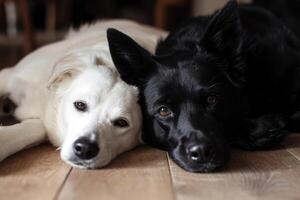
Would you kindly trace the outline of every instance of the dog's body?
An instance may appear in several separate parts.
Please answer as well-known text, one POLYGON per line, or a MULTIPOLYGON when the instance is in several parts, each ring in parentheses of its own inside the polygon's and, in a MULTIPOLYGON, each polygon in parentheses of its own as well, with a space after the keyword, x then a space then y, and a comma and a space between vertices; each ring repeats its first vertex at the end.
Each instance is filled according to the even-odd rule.
POLYGON ((113 60, 123 79, 128 83, 139 87, 144 120, 144 127, 143 138, 145 142, 162 149, 167 150, 172 158, 182 167, 187 170, 197 172, 205 172, 214 170, 224 165, 229 158, 229 145, 233 144, 245 149, 253 150, 270 148, 282 140, 290 130, 300 131, 300 46, 299 39, 293 30, 270 12, 262 8, 251 6, 241 6, 239 9, 235 1, 231 1, 224 8, 209 16, 194 18, 170 33, 168 37, 158 45, 155 56, 150 54, 125 35, 114 31, 108 36, 110 49, 113 60), (143 63, 145 69, 138 68, 143 63), (118 53, 118 49, 122 49, 122 54, 118 53))
POLYGON ((281 20, 299 36, 300 34, 300 29, 299 25, 300 21, 300 11, 299 13, 300 8, 300 4, 299 0, 252 0, 252 5, 254 5, 258 7, 262 7, 270 11, 277 17, 281 20))
POLYGON ((61 153, 62 159, 74 166, 93 168, 104 166, 119 154, 138 145, 141 132, 141 115, 138 103, 138 92, 136 88, 129 86, 120 79, 111 60, 106 37, 106 28, 113 27, 121 29, 139 41, 144 47, 153 52, 158 41, 166 33, 149 27, 125 20, 99 22, 95 24, 83 27, 78 31, 71 31, 66 39, 56 43, 45 46, 28 55, 14 67, 5 69, 0 72, 0 96, 6 96, 17 105, 13 115, 22 122, 16 125, 0 127, 0 160, 26 147, 48 140, 54 145, 62 148, 61 153), (83 139, 76 143, 79 138, 83 139))

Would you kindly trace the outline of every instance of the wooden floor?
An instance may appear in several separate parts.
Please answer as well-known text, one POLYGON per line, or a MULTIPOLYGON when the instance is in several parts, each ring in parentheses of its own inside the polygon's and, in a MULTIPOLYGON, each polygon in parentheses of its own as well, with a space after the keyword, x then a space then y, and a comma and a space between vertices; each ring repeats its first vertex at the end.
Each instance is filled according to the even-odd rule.
POLYGON ((147 147, 141 147, 120 156, 111 164, 105 168, 97 170, 81 170, 72 168, 60 160, 59 153, 56 149, 47 144, 26 150, 15 155, 0 163, 0 199, 40 200, 55 199, 68 199, 72 200, 81 199, 98 199, 111 200, 115 199, 130 200, 168 200, 175 199, 179 200, 200 199, 220 199, 239 200, 262 199, 279 200, 300 199, 300 135, 292 135, 286 141, 282 147, 271 151, 255 152, 233 151, 231 160, 227 167, 221 172, 206 174, 195 174, 184 171, 173 163, 164 152, 147 147))

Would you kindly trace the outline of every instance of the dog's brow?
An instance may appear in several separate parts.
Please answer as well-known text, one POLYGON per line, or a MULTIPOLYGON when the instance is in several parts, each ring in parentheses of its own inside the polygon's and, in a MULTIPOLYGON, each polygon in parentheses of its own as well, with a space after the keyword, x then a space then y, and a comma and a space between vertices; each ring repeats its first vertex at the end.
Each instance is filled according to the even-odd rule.
POLYGON ((165 97, 161 98, 158 98, 154 100, 154 105, 159 105, 163 103, 168 103, 169 105, 170 101, 167 101, 165 97))
POLYGON ((219 85, 220 85, 224 84, 220 82, 215 82, 217 83, 214 83, 207 87, 210 89, 219 85))

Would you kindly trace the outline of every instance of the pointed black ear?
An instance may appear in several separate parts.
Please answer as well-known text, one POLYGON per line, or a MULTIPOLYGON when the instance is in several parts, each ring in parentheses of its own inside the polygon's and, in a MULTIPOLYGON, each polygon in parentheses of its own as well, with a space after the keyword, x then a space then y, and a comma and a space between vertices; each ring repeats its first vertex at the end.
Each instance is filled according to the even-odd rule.
POLYGON ((226 4, 224 8, 217 11, 212 17, 208 25, 203 37, 201 41, 201 45, 204 45, 206 49, 220 55, 224 55, 229 54, 236 50, 239 46, 241 41, 241 28, 237 2, 235 0, 231 0, 226 4))
POLYGON ((212 17, 208 25, 200 44, 207 50, 212 53, 222 58, 226 59, 227 66, 225 66, 224 71, 231 83, 237 87, 242 87, 245 82, 245 67, 243 59, 241 54, 242 40, 242 33, 239 14, 238 11, 238 5, 235 0, 231 0, 226 4, 224 8, 216 12, 212 17))
POLYGON ((115 29, 109 28, 107 31, 107 37, 111 56, 114 63, 117 69, 121 76, 122 80, 129 84, 138 86, 142 83, 145 78, 149 76, 151 72, 155 70, 155 63, 150 53, 138 44, 135 41, 125 34, 115 29))

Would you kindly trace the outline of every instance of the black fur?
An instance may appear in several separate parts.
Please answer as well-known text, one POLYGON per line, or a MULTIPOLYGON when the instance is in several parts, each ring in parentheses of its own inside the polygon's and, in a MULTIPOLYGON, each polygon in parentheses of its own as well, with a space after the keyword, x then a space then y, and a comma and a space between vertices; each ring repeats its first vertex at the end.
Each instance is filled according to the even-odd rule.
POLYGON ((158 45, 156 54, 152 55, 127 36, 113 29, 108 30, 108 39, 112 58, 124 81, 139 87, 140 91, 140 102, 143 110, 144 124, 143 140, 147 143, 167 151, 177 164, 187 170, 197 172, 206 172, 215 170, 223 166, 229 158, 230 144, 246 149, 253 150, 267 149, 279 143, 287 135, 288 131, 300 131, 300 45, 297 33, 269 11, 262 8, 251 6, 244 6, 238 7, 235 1, 230 1, 225 7, 211 16, 193 18, 178 29, 170 33, 168 37, 158 45))

